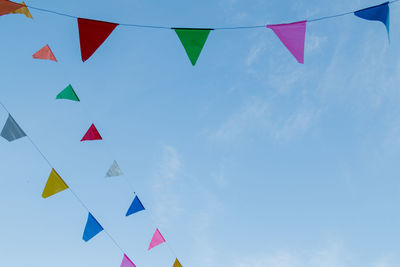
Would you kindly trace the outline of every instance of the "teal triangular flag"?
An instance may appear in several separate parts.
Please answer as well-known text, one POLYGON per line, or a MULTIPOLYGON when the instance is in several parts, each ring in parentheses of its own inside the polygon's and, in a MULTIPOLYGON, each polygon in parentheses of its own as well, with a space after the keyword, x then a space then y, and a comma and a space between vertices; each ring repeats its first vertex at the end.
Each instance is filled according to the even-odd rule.
POLYGON ((10 142, 15 140, 26 136, 26 135, 10 114, 9 114, 8 118, 1 132, 1 136, 10 142))
POLYGON ((86 242, 93 238, 95 236, 103 230, 103 228, 93 216, 91 213, 89 213, 86 225, 84 231, 83 236, 83 240, 86 242))
POLYGON ((141 202, 137 196, 136 195, 133 201, 126 214, 126 216, 128 216, 132 214, 136 213, 140 211, 145 210, 145 209, 141 202))
POLYGON ((173 28, 178 36, 193 66, 195 65, 201 52, 204 45, 207 39, 209 34, 212 29, 202 29, 182 28, 173 28))
POLYGON ((80 101, 80 100, 72 87, 70 83, 66 88, 57 95, 56 99, 66 99, 74 101, 80 101))

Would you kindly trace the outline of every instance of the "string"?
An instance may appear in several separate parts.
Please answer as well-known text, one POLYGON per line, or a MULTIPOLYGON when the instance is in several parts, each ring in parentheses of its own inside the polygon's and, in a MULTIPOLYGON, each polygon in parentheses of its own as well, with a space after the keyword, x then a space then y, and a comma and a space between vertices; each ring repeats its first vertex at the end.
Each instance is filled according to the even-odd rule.
MULTIPOLYGON (((134 195, 135 196, 136 196, 140 199, 133 185, 127 177, 127 175, 126 174, 122 174, 123 178, 125 182, 132 191, 134 195)), ((113 153, 109 147, 108 142, 106 142, 103 140, 104 141, 103 143, 105 147, 106 152, 110 155, 115 159, 116 158, 114 153, 113 153)), ((154 228, 160 228, 156 225, 159 225, 155 222, 154 218, 151 213, 147 208, 146 210, 148 215, 154 227, 154 228)), ((178 258, 177 255, 172 247, 167 241, 168 240, 164 238, 165 240, 165 242, 172 255, 177 259, 178 258)), ((91 114, 90 110, 87 110, 83 104, 82 106, 83 112, 86 114, 91 118, 95 117, 91 114)), ((143 205, 143 201, 141 200, 143 206, 147 206, 145 205, 143 205)))
MULTIPOLYGON (((170 30, 174 28, 169 26, 155 25, 138 24, 126 23, 116 23, 121 26, 141 28, 156 29, 163 29, 170 30)), ((207 29, 218 30, 245 30, 250 29, 265 28, 266 24, 264 25, 256 25, 244 26, 222 27, 207 27, 207 29)), ((35 10, 52 14, 67 17, 76 19, 80 17, 72 15, 66 13, 58 12, 53 10, 42 8, 37 7, 29 5, 25 6, 35 10)), ((308 22, 315 22, 335 18, 352 14, 357 11, 362 9, 358 9, 358 10, 341 13, 312 19, 306 20, 308 22)), ((392 4, 398 2, 399 0, 392 0, 387 3, 392 4)), ((195 29, 197 28, 192 28, 195 29)))
MULTIPOLYGON (((35 143, 30 136, 25 133, 27 138, 33 146, 42 157, 47 163, 48 164, 50 168, 54 169, 53 165, 51 163, 48 159, 35 143)), ((91 214, 95 217, 88 207, 87 206, 82 200, 73 190, 67 182, 68 186, 68 189, 72 194, 86 211, 91 214)), ((102 226, 104 232, 115 245, 123 254, 127 255, 127 254, 109 232, 102 226)), ((4 104, 0 101, 0 104, 7 113, 11 116, 11 114, 4 104)))

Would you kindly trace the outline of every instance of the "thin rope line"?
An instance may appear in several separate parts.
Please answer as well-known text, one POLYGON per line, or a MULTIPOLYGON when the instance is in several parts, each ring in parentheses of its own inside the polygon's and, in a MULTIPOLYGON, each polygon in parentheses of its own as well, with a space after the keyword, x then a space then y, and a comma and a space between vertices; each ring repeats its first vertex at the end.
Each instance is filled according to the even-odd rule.
MULTIPOLYGON (((30 136, 26 134, 26 136, 30 142, 35 148, 52 169, 54 169, 53 165, 50 162, 44 154, 39 148, 36 144, 31 138, 30 136)), ((91 214, 96 218, 90 210, 77 194, 72 189, 68 184, 68 188, 69 190, 82 206, 83 207, 85 208, 87 212, 91 214)), ((111 235, 102 225, 103 230, 105 233, 115 245, 123 254, 127 255, 125 251, 122 248, 111 235)), ((4 104, 0 101, 0 104, 7 113, 11 116, 11 114, 4 104)))
MULTIPOLYGON (((165 29, 170 30, 174 28, 174 27, 155 25, 136 24, 124 23, 117 23, 118 25, 123 26, 140 28, 159 29, 165 29)), ((250 29, 265 28, 266 25, 253 25, 249 26, 245 26, 227 27, 207 27, 207 29, 218 30, 241 30, 250 29)), ((47 9, 36 7, 29 5, 25 5, 28 7, 32 9, 57 15, 72 18, 78 18, 78 16, 68 14, 47 9)), ((325 16, 313 19, 305 20, 308 22, 313 22, 330 19, 347 15, 352 14, 357 11, 363 9, 357 9, 359 10, 341 13, 333 15, 325 16)), ((397 2, 400 1, 400 0, 392 0, 387 2, 389 3, 387 4, 392 4, 397 2)), ((195 29, 197 28, 192 28, 195 29)))

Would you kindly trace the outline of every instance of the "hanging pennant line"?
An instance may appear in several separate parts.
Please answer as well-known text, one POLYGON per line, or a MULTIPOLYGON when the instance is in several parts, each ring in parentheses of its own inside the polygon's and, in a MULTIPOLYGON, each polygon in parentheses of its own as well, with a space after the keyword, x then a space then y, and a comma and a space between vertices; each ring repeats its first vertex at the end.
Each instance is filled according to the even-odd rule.
MULTIPOLYGON (((53 165, 52 165, 48 159, 44 154, 39 148, 36 144, 29 136, 27 133, 26 136, 30 142, 35 148, 45 161, 46 161, 50 168, 54 169, 53 165)), ((125 255, 127 255, 127 254, 117 242, 105 228, 104 230, 104 226, 102 226, 105 233, 120 251, 125 255)), ((78 196, 72 189, 68 184, 68 188, 73 195, 78 201, 87 211, 87 212, 92 214, 95 217, 93 214, 82 200, 78 196)), ((3 108, 8 114, 11 114, 3 103, 0 100, 0 104, 3 108)))
MULTIPOLYGON (((116 23, 121 26, 134 27, 140 28, 163 29, 194 29, 199 30, 203 29, 212 30, 233 30, 248 29, 265 28, 266 24, 264 25, 245 26, 227 27, 221 27, 199 28, 178 28, 165 26, 151 25, 138 24, 120 23, 116 23)), ((362 8, 357 10, 351 11, 323 17, 312 19, 306 20, 308 23, 313 22, 330 19, 347 15, 352 14, 356 11, 363 10, 362 8)), ((40 11, 50 13, 57 15, 76 19, 80 17, 72 15, 51 10, 42 8, 35 7, 30 5, 25 5, 28 7, 40 11)), ((400 0, 392 0, 387 3, 391 4, 400 1, 400 0)))

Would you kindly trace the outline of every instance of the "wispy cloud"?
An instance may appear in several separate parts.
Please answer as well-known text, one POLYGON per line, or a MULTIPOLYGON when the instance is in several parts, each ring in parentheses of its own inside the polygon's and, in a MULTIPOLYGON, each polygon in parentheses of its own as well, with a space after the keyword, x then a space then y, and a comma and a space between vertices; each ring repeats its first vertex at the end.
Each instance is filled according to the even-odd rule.
POLYGON ((175 192, 175 184, 179 179, 179 175, 181 170, 182 164, 181 158, 177 151, 174 147, 167 145, 163 147, 162 158, 155 176, 154 181, 153 189, 155 196, 156 206, 154 207, 155 213, 159 222, 164 224, 168 224, 170 217, 176 217, 181 211, 180 203, 180 199, 175 192))

